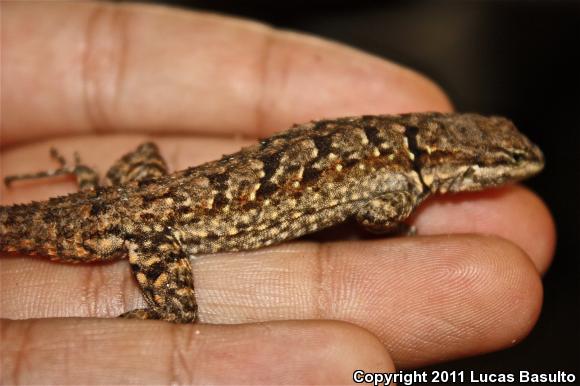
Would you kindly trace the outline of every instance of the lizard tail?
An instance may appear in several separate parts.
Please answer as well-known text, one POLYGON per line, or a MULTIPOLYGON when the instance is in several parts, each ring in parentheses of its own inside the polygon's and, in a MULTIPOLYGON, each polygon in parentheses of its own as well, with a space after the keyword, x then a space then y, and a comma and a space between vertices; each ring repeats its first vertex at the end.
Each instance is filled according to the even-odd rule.
POLYGON ((98 194, 91 191, 52 198, 46 201, 8 206, 0 206, 0 252, 14 252, 30 255, 37 255, 48 256, 53 260, 73 263, 115 259, 126 255, 123 239, 103 231, 107 224, 119 217, 111 205, 111 213, 102 213, 100 218, 95 211, 105 211, 104 206, 99 202, 90 200, 98 194))
POLYGON ((76 206, 55 205, 59 198, 50 201, 38 202, 8 206, 0 206, 0 252, 15 252, 30 255, 39 255, 48 256, 55 260, 68 261, 82 261, 84 256, 79 249, 79 239, 78 234, 75 230, 75 224, 70 219, 79 214, 76 206))
POLYGON ((54 234, 53 227, 44 219, 46 212, 42 203, 34 202, 26 205, 0 206, 0 251, 7 252, 17 252, 27 254, 35 254, 54 255, 56 251, 56 242, 55 237, 50 237, 54 234))

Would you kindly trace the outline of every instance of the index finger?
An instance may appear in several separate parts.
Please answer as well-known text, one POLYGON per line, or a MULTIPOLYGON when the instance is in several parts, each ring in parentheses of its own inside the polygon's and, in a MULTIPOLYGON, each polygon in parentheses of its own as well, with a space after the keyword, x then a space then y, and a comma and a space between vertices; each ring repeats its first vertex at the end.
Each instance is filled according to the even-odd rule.
POLYGON ((451 105, 438 87, 422 76, 405 68, 344 46, 301 34, 279 31, 258 23, 214 15, 145 5, 55 2, 20 3, 3 3, 3 56, 2 145, 57 135, 103 132, 201 132, 263 136, 297 122, 329 116, 449 109, 451 105))

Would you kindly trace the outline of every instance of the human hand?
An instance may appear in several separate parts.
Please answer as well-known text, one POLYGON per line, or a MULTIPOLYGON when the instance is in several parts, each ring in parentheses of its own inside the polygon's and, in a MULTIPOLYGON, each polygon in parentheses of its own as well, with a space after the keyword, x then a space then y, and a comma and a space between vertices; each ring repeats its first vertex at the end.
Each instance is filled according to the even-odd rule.
MULTIPOLYGON (((0 314, 2 321, 2 381, 69 383, 346 383, 355 369, 382 371, 413 367, 500 349, 521 340, 532 328, 541 306, 540 274, 547 268, 553 252, 554 228, 544 204, 523 187, 513 186, 486 192, 437 197, 426 202, 414 218, 420 237, 340 242, 294 242, 250 252, 218 255, 197 259, 194 268, 200 322, 210 324, 176 325, 161 322, 95 318, 111 317, 145 305, 126 262, 71 266, 37 258, 2 255, 0 314)), ((155 140, 175 171, 237 150, 257 138, 310 119, 348 115, 451 109, 445 95, 428 80, 404 68, 336 44, 235 19, 141 5, 86 3, 3 3, 2 176, 47 169, 49 147, 54 146, 69 156, 77 150, 86 164, 105 170, 119 157, 153 135, 165 134, 155 140)), ((73 180, 61 179, 19 183, 10 189, 2 188, 2 204, 38 200, 75 191, 73 180)))

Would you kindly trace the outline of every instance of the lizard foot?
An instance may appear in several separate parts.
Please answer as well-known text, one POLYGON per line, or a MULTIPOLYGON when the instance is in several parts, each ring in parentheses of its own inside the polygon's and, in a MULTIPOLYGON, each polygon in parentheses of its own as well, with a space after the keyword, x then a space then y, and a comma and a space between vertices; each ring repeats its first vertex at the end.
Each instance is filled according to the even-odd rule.
POLYGON ((78 153, 74 153, 74 165, 68 165, 65 159, 55 148, 51 148, 50 151, 51 158, 59 163, 59 168, 55 169, 33 173, 8 176, 4 178, 5 185, 8 186, 14 181, 35 179, 51 177, 71 174, 75 175, 80 190, 90 190, 96 188, 98 185, 98 175, 95 170, 81 163, 78 153))

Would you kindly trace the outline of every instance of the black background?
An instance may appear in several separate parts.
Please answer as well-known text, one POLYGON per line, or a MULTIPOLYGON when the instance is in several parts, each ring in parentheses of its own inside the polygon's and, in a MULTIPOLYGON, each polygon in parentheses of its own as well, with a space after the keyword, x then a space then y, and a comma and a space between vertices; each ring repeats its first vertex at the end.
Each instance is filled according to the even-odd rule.
POLYGON ((554 215, 558 231, 558 238, 555 262, 545 277, 545 301, 539 322, 528 338, 516 347, 503 351, 435 366, 428 369, 469 369, 488 372, 514 372, 520 370, 551 372, 561 370, 575 373, 579 378, 580 310, 578 280, 580 276, 579 247, 580 123, 580 3, 551 1, 352 1, 268 1, 264 0, 228 1, 182 1, 161 0, 153 2, 212 11, 259 20, 277 27, 310 33, 348 44, 419 70, 440 84, 450 96, 457 110, 509 116, 544 152, 548 163, 543 173, 526 183, 544 199, 554 215))

